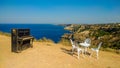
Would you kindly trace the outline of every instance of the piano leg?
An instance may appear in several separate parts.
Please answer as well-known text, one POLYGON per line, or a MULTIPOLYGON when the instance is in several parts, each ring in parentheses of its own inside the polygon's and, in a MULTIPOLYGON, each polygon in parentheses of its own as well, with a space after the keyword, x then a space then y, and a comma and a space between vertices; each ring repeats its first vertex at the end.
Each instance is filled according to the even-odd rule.
POLYGON ((16 47, 16 52, 19 53, 19 42, 17 42, 16 47))
POLYGON ((21 40, 20 45, 20 53, 22 50, 23 40, 22 42, 21 40))
POLYGON ((32 49, 33 47, 33 39, 30 39, 30 45, 32 49))
POLYGON ((20 44, 19 42, 16 46, 16 52, 18 53, 22 52, 20 50, 20 44))
POLYGON ((17 53, 20 53, 22 51, 22 47, 23 41, 22 41, 18 43, 17 46, 17 53))

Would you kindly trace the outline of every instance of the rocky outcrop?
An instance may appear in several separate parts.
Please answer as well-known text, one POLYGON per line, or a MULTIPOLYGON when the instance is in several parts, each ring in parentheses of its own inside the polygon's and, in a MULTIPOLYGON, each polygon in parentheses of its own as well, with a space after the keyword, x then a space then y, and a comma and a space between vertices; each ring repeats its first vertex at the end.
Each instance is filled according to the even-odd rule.
MULTIPOLYGON (((100 41, 104 42, 103 47, 106 48, 120 49, 120 24, 118 23, 113 23, 109 24, 93 24, 89 25, 85 24, 83 25, 77 24, 79 25, 74 24, 76 25, 73 24, 69 26, 66 27, 67 29, 72 31, 72 39, 73 37, 76 41, 77 40, 81 42, 85 40, 85 38, 89 37, 89 39, 90 37, 92 41, 92 45, 97 45, 100 41)), ((71 34, 66 34, 62 36, 64 36, 66 35, 66 39, 67 37, 70 38, 71 38, 71 34)))

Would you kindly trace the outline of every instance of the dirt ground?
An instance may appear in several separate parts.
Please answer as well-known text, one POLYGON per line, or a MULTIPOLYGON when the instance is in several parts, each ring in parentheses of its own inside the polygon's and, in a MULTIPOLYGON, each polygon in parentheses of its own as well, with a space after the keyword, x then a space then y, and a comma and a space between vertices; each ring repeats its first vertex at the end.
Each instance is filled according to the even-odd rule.
POLYGON ((85 56, 80 55, 80 59, 77 59, 77 54, 72 55, 71 52, 71 48, 73 47, 69 46, 65 46, 60 44, 49 43, 41 42, 34 42, 33 44, 33 48, 29 48, 25 50, 24 50, 20 53, 15 53, 11 52, 11 38, 6 36, 0 35, 0 68, 120 68, 120 55, 113 53, 102 51, 100 51, 99 55, 99 59, 97 60, 95 56, 95 54, 93 54, 90 58, 89 55, 83 55, 85 56))

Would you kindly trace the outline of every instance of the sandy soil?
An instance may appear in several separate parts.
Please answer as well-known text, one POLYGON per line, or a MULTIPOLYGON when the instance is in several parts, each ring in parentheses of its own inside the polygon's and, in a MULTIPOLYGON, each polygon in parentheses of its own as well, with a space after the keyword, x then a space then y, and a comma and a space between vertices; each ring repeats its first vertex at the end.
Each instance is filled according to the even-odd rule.
POLYGON ((49 43, 41 42, 43 43, 38 42, 34 42, 33 44, 33 48, 29 48, 25 50, 20 53, 12 53, 11 50, 11 38, 9 37, 5 37, 7 36, 0 35, 0 68, 119 68, 120 66, 120 55, 108 52, 102 51, 100 51, 99 56, 100 54, 98 61, 96 58, 94 53, 91 58, 87 55, 84 56, 80 55, 80 59, 78 61, 77 56, 77 54, 71 55, 71 47, 69 46, 64 46, 59 44, 49 43))

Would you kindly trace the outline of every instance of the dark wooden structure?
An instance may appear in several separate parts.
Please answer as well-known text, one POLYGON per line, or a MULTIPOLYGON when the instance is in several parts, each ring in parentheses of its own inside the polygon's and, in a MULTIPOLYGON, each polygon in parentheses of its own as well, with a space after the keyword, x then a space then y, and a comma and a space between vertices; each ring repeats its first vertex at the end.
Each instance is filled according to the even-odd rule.
POLYGON ((25 49, 31 47, 33 47, 33 43, 34 37, 30 35, 30 29, 11 29, 11 51, 14 52, 20 52, 25 49))

